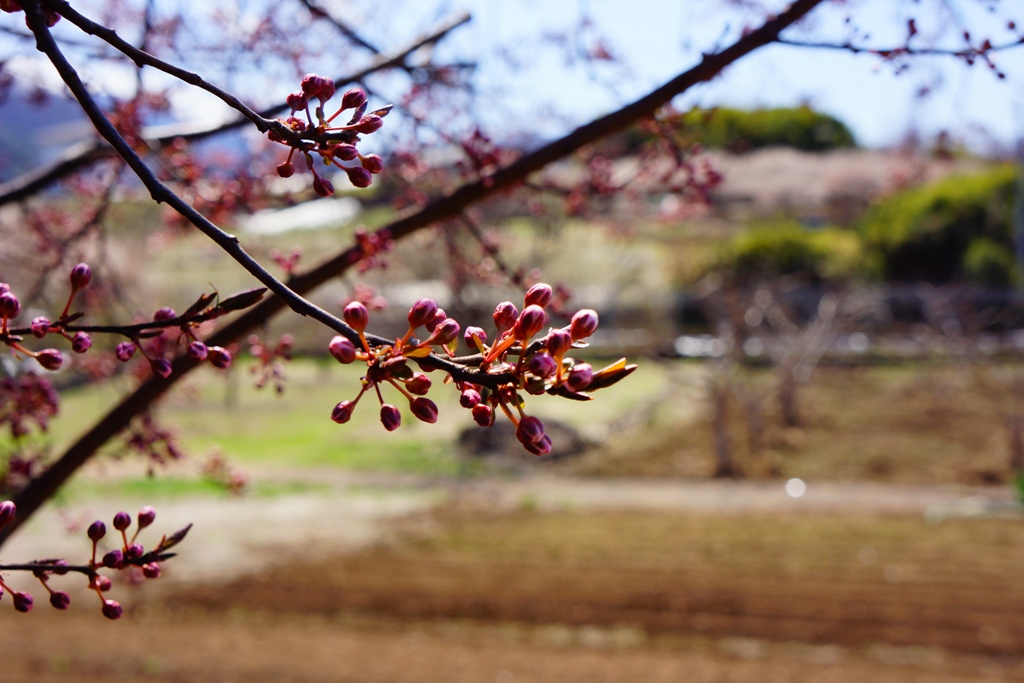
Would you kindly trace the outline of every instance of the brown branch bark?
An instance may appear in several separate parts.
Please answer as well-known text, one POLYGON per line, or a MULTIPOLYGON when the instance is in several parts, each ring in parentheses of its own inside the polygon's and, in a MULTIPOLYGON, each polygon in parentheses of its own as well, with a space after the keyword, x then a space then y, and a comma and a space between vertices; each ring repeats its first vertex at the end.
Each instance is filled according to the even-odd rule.
MULTIPOLYGON (((612 113, 597 119, 523 157, 483 179, 467 184, 384 227, 397 240, 441 220, 457 217, 469 205, 519 185, 532 173, 607 135, 619 131, 648 116, 694 85, 712 78, 738 59, 778 39, 779 33, 806 15, 825 0, 795 0, 789 8, 720 52, 705 56, 700 63, 638 100, 612 113)), ((15 499, 19 514, 12 523, 0 531, 0 546, 109 440, 117 435, 136 416, 144 412, 179 379, 199 365, 185 355, 173 361, 173 374, 167 379, 151 378, 120 402, 74 443, 54 464, 22 490, 15 499)), ((274 297, 264 300, 210 337, 209 344, 225 345, 264 323, 287 305, 282 299, 274 297)), ((353 246, 310 271, 291 279, 288 284, 293 291, 304 295, 359 262, 360 251, 353 246)))

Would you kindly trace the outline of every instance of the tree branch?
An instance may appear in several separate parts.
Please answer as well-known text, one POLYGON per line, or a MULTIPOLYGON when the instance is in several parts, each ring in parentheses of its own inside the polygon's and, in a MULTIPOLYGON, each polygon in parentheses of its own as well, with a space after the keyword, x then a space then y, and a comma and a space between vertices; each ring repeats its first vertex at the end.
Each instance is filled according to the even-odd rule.
MULTIPOLYGON (((700 63, 639 100, 592 122, 500 169, 488 177, 466 185, 381 229, 389 231, 394 239, 399 239, 441 220, 458 216, 468 205, 509 189, 524 181, 529 174, 607 135, 623 129, 654 112, 694 85, 713 78, 729 65, 757 49, 777 40, 779 33, 806 15, 825 0, 795 0, 788 9, 720 52, 706 56, 700 63)), ((199 364, 183 354, 173 361, 172 374, 166 379, 154 377, 146 381, 134 392, 124 398, 71 446, 53 465, 27 485, 14 500, 20 515, 0 532, 0 546, 109 440, 121 432, 134 417, 146 411, 167 390, 199 364)), ((209 338, 209 344, 227 345, 265 322, 285 307, 283 298, 269 298, 244 313, 209 338)), ((354 246, 310 271, 290 280, 291 290, 304 295, 359 262, 361 251, 354 246)))

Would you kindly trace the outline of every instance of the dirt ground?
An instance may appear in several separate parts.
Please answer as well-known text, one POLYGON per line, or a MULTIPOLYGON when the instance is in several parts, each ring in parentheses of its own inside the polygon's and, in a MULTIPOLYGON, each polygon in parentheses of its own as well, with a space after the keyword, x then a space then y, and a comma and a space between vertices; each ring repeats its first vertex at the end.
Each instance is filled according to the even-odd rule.
MULTIPOLYGON (((382 494, 379 514, 339 492, 335 525, 362 529, 347 543, 343 532, 303 535, 302 528, 325 514, 318 504, 265 506, 292 535, 273 533, 276 545, 249 549, 244 566, 189 581, 169 564, 166 576, 140 589, 114 587, 127 609, 120 622, 102 620, 91 596, 73 593, 72 610, 61 615, 41 602, 29 616, 0 608, 0 680, 7 681, 430 681, 520 683, 527 681, 1024 681, 1024 590, 1019 581, 1024 560, 1024 525, 1000 497, 981 499, 976 491, 848 486, 816 501, 809 493, 801 509, 779 489, 774 498, 754 485, 693 484, 693 491, 651 488, 647 504, 640 504, 642 484, 622 482, 620 498, 593 483, 544 481, 533 487, 515 482, 490 482, 470 495, 426 496, 438 505, 423 505, 423 489, 402 503, 382 494), (733 500, 724 514, 708 501, 733 500), (876 511, 864 501, 882 501, 876 511)), ((235 526, 230 533, 199 534, 181 549, 185 555, 229 555, 247 543, 235 526)), ((260 526, 259 505, 250 506, 250 525, 260 526)))

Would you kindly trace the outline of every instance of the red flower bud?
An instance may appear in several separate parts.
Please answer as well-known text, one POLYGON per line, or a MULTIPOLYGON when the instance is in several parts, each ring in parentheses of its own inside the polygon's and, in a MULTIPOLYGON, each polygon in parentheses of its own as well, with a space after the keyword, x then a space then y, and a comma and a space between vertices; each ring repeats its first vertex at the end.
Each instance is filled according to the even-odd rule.
POLYGON ((313 184, 312 186, 315 193, 321 197, 331 197, 334 193, 334 186, 330 181, 318 175, 314 175, 313 184))
POLYGON ((516 339, 526 341, 538 333, 543 327, 547 320, 547 316, 543 308, 534 304, 526 307, 519 317, 515 325, 514 332, 516 339))
POLYGON ((211 365, 219 369, 228 369, 232 362, 232 356, 230 352, 223 348, 218 346, 212 346, 207 349, 208 353, 207 357, 211 365))
POLYGON ((105 554, 102 559, 102 565, 106 567, 116 569, 122 567, 124 563, 124 553, 119 549, 114 549, 105 554))
POLYGON ((43 368, 52 371, 56 371, 62 366, 63 358, 61 352, 56 349, 43 349, 36 354, 36 359, 43 368))
POLYGON ((343 161, 351 161, 355 159, 359 156, 358 150, 354 145, 346 143, 341 143, 331 148, 331 151, 334 157, 343 161))
POLYGON ((72 290, 76 292, 86 287, 90 284, 92 275, 90 267, 84 263, 80 263, 73 267, 70 273, 70 279, 72 290))
POLYGON ((549 454, 552 449, 552 443, 550 439, 551 438, 544 434, 543 438, 536 442, 529 442, 523 443, 524 448, 529 452, 539 457, 549 454))
POLYGON ((539 283, 531 287, 526 293, 524 306, 537 305, 543 308, 549 303, 553 295, 553 291, 550 285, 539 283))
POLYGON ((120 510, 115 516, 113 520, 113 527, 119 531, 124 531, 131 526, 131 516, 126 512, 120 510))
POLYGON ((410 309, 408 315, 408 321, 411 329, 415 330, 417 328, 425 325, 432 320, 438 309, 437 303, 434 299, 425 298, 417 300, 410 309))
POLYGON ((529 371, 538 377, 544 378, 548 378, 554 375, 557 370, 557 363, 553 357, 548 353, 544 352, 538 352, 531 357, 527 366, 529 371))
POLYGON ((96 520, 89 527, 87 531, 88 537, 93 541, 100 541, 106 534, 106 529, 105 525, 102 521, 96 520))
POLYGON ((369 187, 372 183, 372 175, 365 169, 361 167, 345 167, 344 169, 352 185, 358 188, 364 188, 369 187))
POLYGON ((324 79, 318 75, 310 73, 304 76, 301 82, 301 91, 309 98, 317 97, 318 94, 323 84, 324 79))
POLYGON ((123 609, 120 604, 113 600, 105 600, 101 610, 103 615, 107 618, 113 620, 119 619, 123 613, 123 609))
POLYGON ((510 302, 506 301, 497 305, 492 316, 494 322, 499 334, 511 329, 515 324, 519 314, 518 310, 515 305, 510 302))
POLYGON ((195 340, 189 344, 187 352, 189 357, 197 361, 204 361, 208 356, 208 348, 202 341, 195 340))
POLYGON ((329 345, 329 352, 335 359, 344 364, 352 363, 356 358, 356 347, 346 338, 339 335, 333 337, 329 345))
POLYGON ((105 576, 100 575, 94 580, 94 584, 100 591, 104 592, 109 591, 112 586, 112 583, 109 578, 105 576))
POLYGON ((478 344, 486 343, 487 337, 486 333, 482 328, 474 326, 468 326, 464 332, 464 339, 468 347, 476 352, 480 350, 478 344))
POLYGON ((582 309, 573 316, 570 326, 570 334, 573 341, 578 341, 592 335, 598 327, 599 320, 596 312, 590 309, 582 309))
POLYGON ((473 418, 477 424, 483 427, 491 427, 494 423, 494 413, 492 407, 486 404, 480 403, 472 408, 472 414, 473 418))
POLYGON ((362 167, 371 174, 378 174, 382 172, 384 168, 384 163, 382 158, 379 155, 373 154, 362 157, 361 162, 362 167))
POLYGON ((380 129, 383 125, 383 121, 381 117, 376 115, 371 114, 363 116, 355 125, 354 128, 357 132, 364 134, 371 134, 380 129))
POLYGON ((144 547, 139 543, 132 543, 125 549, 124 557, 126 562, 138 560, 140 558, 144 555, 144 547))
POLYGON ((153 316, 153 322, 160 322, 170 320, 176 318, 177 315, 174 309, 169 307, 162 307, 155 312, 153 316))
POLYGON ((460 404, 463 408, 472 409, 479 405, 482 399, 480 393, 474 389, 464 389, 460 396, 460 404))
POLYGON ((366 93, 360 88, 353 88, 343 94, 341 108, 344 109, 354 109, 363 105, 367 101, 366 93))
POLYGON ((12 592, 12 596, 14 603, 14 607, 18 612, 25 613, 29 612, 32 609, 34 601, 32 597, 29 593, 17 591, 12 592))
POLYGON ((346 306, 343 311, 343 320, 351 327, 358 332, 364 332, 368 324, 368 311, 365 305, 357 301, 353 301, 346 306))
POLYGON ((130 341, 126 341, 118 344, 115 348, 115 354, 119 361, 126 362, 131 359, 137 349, 136 344, 130 341))
POLYGON ((293 112, 304 110, 308 104, 307 94, 303 91, 297 91, 289 94, 286 99, 286 102, 293 112))
POLYGON ((571 391, 576 392, 584 390, 591 382, 593 378, 593 371, 591 365, 586 363, 581 363, 574 366, 566 379, 566 385, 571 391))
POLYGON ((394 431, 401 425, 401 414, 396 406, 388 404, 382 404, 380 412, 380 418, 381 422, 387 431, 394 431))
POLYGON ((522 443, 536 443, 545 437, 544 425, 538 418, 531 416, 526 416, 521 419, 516 431, 516 437, 522 443))
POLYGON ((567 351, 572 347, 572 339, 568 331, 561 329, 555 329, 550 332, 546 341, 546 346, 550 354, 557 358, 561 357, 567 351))
POLYGON ((317 96, 320 99, 321 103, 325 103, 334 96, 336 89, 333 79, 323 76, 317 96))
POLYGON ((47 317, 37 317, 31 321, 31 331, 33 336, 37 338, 44 338, 49 331, 51 322, 47 317))
POLYGON ((335 422, 341 424, 348 422, 352 416, 355 406, 355 404, 351 401, 346 400, 338 403, 332 411, 331 419, 335 422))
POLYGON ((158 377, 166 379, 172 372, 172 366, 170 362, 162 358, 150 360, 151 371, 158 377))
POLYGON ((16 515, 16 505, 11 501, 7 500, 7 501, 0 502, 0 530, 12 521, 16 515))
POLYGON ((410 402, 410 410, 419 420, 431 424, 436 423, 438 416, 438 409, 434 402, 427 398, 420 396, 410 402))
POLYGON ((70 603, 70 596, 65 591, 55 591, 50 594, 49 600, 51 605, 55 608, 61 610, 66 610, 70 603))
POLYGON ((137 516, 139 529, 145 528, 151 525, 155 521, 156 513, 155 509, 150 506, 145 506, 140 509, 137 516))
POLYGON ((155 563, 145 563, 142 567, 143 575, 149 579, 155 579, 160 577, 161 571, 159 564, 155 563))
POLYGON ((287 161, 283 162, 276 167, 276 171, 279 176, 283 178, 291 177, 294 173, 294 165, 287 161))
POLYGON ((72 350, 76 353, 84 353, 90 349, 92 344, 90 336, 86 332, 79 331, 73 336, 72 343, 72 350))
POLYGON ((418 396, 422 396, 427 394, 432 384, 430 379, 422 372, 415 372, 412 378, 405 383, 406 388, 410 393, 418 396))
POLYGON ((18 316, 21 310, 20 302, 14 294, 8 290, 0 294, 0 317, 5 318, 14 318, 18 316))
POLYGON ((431 337, 432 343, 440 345, 446 345, 457 339, 459 335, 460 327, 457 321, 451 318, 447 318, 437 325, 431 337))

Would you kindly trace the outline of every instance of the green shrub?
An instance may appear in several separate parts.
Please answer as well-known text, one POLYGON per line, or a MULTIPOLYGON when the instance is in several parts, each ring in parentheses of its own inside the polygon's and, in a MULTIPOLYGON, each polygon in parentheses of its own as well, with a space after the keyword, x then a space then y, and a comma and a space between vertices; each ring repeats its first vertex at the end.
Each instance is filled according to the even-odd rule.
POLYGON ((856 274, 860 267, 862 253, 858 236, 850 231, 832 228, 810 231, 794 221, 757 227, 737 236, 725 246, 717 267, 735 278, 748 281, 783 276, 788 276, 813 281, 845 279, 856 274))
POLYGON ((897 193, 879 202, 869 210, 860 227, 869 257, 876 262, 884 279, 900 281, 927 281, 935 283, 963 280, 989 284, 1005 284, 1016 280, 1016 270, 1012 256, 1012 214, 1016 183, 1016 170, 1011 166, 1002 166, 975 176, 951 177, 897 193))

